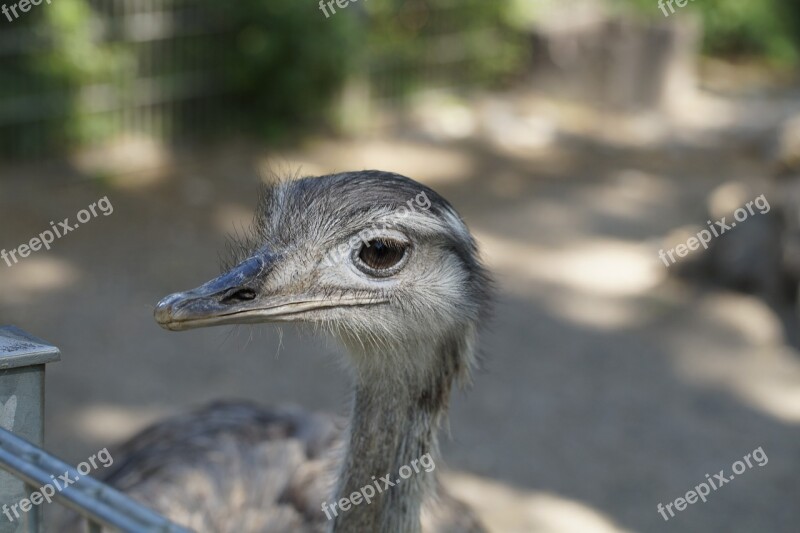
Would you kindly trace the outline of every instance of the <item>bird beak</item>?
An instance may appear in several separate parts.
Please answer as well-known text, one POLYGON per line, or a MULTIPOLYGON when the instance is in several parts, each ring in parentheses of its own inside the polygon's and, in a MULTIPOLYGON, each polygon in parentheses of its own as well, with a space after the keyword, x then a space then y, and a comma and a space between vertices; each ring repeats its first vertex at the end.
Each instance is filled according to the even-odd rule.
POLYGON ((308 318, 307 313, 327 308, 385 303, 383 299, 356 297, 311 297, 305 294, 282 295, 283 292, 291 292, 288 288, 283 291, 278 290, 266 295, 263 290, 264 281, 271 271, 279 256, 269 253, 249 258, 226 273, 193 290, 172 294, 157 303, 154 314, 156 321, 165 329, 176 331, 220 325, 302 320, 308 318))
POLYGON ((221 324, 246 322, 244 314, 251 310, 251 303, 256 300, 258 282, 264 273, 269 271, 275 256, 270 255, 265 257, 260 256, 252 257, 236 266, 226 273, 193 290, 172 294, 163 299, 157 304, 154 314, 156 320, 163 328, 175 331, 221 324))

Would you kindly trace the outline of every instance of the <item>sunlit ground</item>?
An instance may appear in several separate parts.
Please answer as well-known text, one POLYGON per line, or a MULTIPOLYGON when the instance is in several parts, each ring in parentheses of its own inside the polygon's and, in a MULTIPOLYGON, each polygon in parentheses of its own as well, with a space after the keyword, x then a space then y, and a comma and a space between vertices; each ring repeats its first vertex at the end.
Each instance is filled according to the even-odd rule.
POLYGON ((123 140, 106 159, 90 152, 78 155, 68 173, 110 176, 100 180, 60 180, 35 165, 4 170, 0 184, 0 246, 12 248, 106 194, 115 205, 114 215, 96 220, 10 269, 0 264, 0 322, 16 324, 62 347, 63 361, 48 369, 47 449, 76 462, 168 413, 216 398, 249 398, 264 404, 296 403, 312 409, 345 412, 348 397, 346 377, 337 363, 339 348, 291 328, 256 327, 174 334, 159 330, 152 320, 153 303, 169 292, 188 288, 216 274, 225 234, 250 223, 256 182, 275 172, 314 174, 374 167, 410 175, 436 188, 464 214, 499 282, 496 316, 483 338, 484 366, 471 390, 456 396, 444 449, 448 487, 476 507, 493 532, 725 531, 793 531, 800 518, 797 501, 800 466, 800 355, 785 342, 783 325, 772 309, 756 298, 673 280, 656 253, 673 228, 703 224, 705 196, 722 181, 764 179, 765 163, 731 139, 738 130, 748 138, 799 102, 757 102, 762 114, 754 119, 750 105, 703 96, 667 117, 618 117, 539 99, 524 93, 465 101, 436 94, 420 99, 411 132, 353 140, 316 139, 295 150, 272 151, 250 146, 226 146, 197 153, 174 152, 137 138, 123 140), (665 523, 656 510, 761 445, 770 460, 665 523))

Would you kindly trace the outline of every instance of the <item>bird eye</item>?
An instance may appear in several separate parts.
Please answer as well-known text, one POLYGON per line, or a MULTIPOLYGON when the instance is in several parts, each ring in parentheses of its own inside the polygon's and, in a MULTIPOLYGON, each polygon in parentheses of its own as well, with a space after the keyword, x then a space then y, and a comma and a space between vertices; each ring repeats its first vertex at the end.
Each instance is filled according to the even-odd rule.
POLYGON ((372 275, 388 275, 393 272, 385 272, 388 270, 392 270, 405 258, 408 247, 406 243, 388 239, 373 239, 362 246, 358 254, 358 258, 362 264, 369 268, 365 272, 372 275))

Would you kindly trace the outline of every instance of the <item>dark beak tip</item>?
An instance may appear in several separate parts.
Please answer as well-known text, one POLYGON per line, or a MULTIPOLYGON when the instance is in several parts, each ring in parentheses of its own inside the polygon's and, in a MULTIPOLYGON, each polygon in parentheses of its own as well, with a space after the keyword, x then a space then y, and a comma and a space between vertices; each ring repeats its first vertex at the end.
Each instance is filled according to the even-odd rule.
POLYGON ((175 323, 159 323, 160 326, 164 329, 168 331, 174 332, 177 331, 181 331, 184 329, 180 327, 175 323))
POLYGON ((154 318, 160 325, 166 329, 173 329, 168 326, 174 321, 174 315, 175 303, 180 300, 180 293, 175 293, 164 298, 157 303, 154 312, 154 318))

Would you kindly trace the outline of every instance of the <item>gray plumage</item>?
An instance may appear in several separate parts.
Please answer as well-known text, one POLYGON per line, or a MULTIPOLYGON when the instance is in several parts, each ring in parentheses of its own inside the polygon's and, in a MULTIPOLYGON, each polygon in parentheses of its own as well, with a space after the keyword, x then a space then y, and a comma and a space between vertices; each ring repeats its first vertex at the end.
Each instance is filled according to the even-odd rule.
POLYGON ((291 321, 308 323, 338 339, 347 350, 356 390, 348 430, 331 418, 291 408, 267 410, 244 404, 220 404, 152 426, 120 449, 108 481, 175 520, 202 531, 270 532, 309 531, 415 533, 421 531, 484 531, 475 516, 438 484, 435 471, 416 474, 377 495, 369 505, 362 503, 327 520, 320 506, 350 495, 388 473, 395 479, 400 468, 429 453, 439 467, 438 431, 446 415, 452 384, 467 384, 474 364, 477 328, 486 314, 491 285, 468 229, 450 204, 434 191, 406 177, 375 170, 280 182, 264 188, 251 233, 234 241, 225 274, 196 289, 164 298, 155 311, 157 321, 171 331, 222 324, 291 321))

